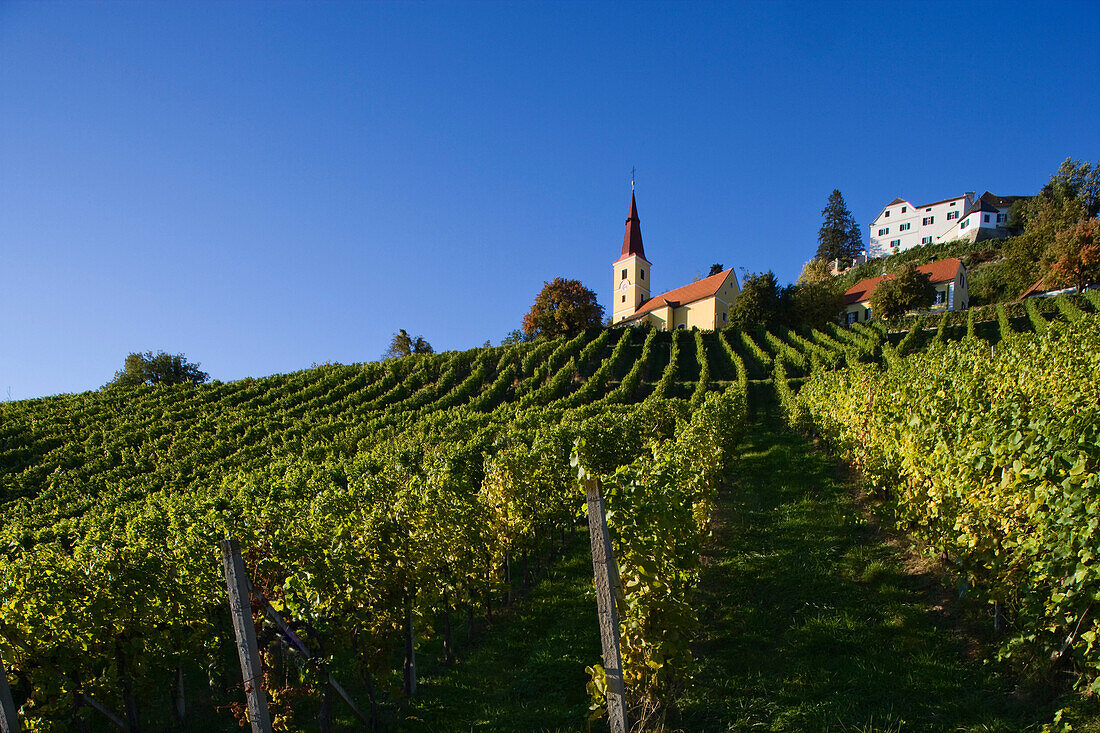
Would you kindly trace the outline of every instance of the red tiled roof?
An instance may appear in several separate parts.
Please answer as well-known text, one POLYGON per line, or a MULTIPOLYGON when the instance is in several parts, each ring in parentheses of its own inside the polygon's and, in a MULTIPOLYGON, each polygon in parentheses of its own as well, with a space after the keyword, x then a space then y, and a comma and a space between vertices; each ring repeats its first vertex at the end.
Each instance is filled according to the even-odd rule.
POLYGON ((631 204, 629 217, 627 218, 621 255, 618 261, 626 258, 635 255, 648 262, 645 257, 640 230, 640 222, 637 211, 634 193, 632 190, 631 204))
POLYGON ((886 206, 890 206, 898 204, 907 203, 909 203, 907 201, 901 198, 897 198, 891 202, 886 206))
POLYGON ((847 290, 844 295, 844 300, 845 306, 851 305, 868 300, 873 291, 881 281, 885 280, 887 276, 876 276, 878 277, 868 278, 860 281, 847 290))
MULTIPOLYGON (((918 272, 929 274, 932 285, 947 282, 954 279, 958 272, 963 266, 961 261, 957 258, 949 258, 917 267, 918 272)), ((892 279, 893 275, 888 274, 862 280, 845 291, 844 298, 845 306, 867 301, 879 283, 886 279, 892 279)))
POLYGON ((665 306, 678 307, 698 301, 716 295, 733 269, 731 268, 714 275, 709 276, 682 287, 663 293, 651 298, 641 305, 636 312, 624 320, 628 321, 633 320, 665 306))

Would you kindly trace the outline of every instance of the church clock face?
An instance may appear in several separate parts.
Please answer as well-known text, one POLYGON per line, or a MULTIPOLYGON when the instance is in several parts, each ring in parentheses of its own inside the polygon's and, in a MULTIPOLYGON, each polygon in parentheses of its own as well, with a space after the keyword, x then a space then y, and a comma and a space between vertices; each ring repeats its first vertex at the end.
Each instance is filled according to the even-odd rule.
POLYGON ((624 280, 621 281, 618 290, 623 291, 627 290, 627 289, 629 285, 628 281, 624 279, 624 280))

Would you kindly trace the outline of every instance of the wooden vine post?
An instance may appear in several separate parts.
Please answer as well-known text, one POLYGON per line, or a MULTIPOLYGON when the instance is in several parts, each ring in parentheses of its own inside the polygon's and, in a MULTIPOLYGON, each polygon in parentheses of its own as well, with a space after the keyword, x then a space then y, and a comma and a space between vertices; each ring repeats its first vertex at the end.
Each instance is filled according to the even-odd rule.
POLYGON ((230 606, 247 701, 248 711, 253 733, 272 733, 273 729, 265 694, 262 687, 262 670, 252 613, 249 591, 249 582, 244 566, 239 546, 236 540, 226 539, 219 543, 223 558, 223 564, 227 583, 230 606))
POLYGON ((616 593, 620 585, 618 568, 615 560, 598 480, 587 477, 584 481, 589 521, 589 528, 604 666, 607 682, 606 699, 611 733, 626 733, 626 709, 620 644, 619 617, 616 602, 616 593))
POLYGON ((0 657, 0 732, 5 733, 17 733, 21 730, 2 657, 0 657))

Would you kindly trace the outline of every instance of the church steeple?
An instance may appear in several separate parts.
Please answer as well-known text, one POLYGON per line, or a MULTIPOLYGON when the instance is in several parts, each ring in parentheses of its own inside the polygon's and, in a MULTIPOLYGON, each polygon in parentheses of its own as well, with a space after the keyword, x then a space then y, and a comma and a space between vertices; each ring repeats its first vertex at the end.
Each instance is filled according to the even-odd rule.
POLYGON ((633 314, 637 308, 649 298, 650 291, 651 265, 645 257, 642 241, 635 197, 632 189, 630 213, 626 221, 626 226, 620 258, 613 263, 614 282, 612 314, 614 322, 619 322, 633 314))
POLYGON ((632 189, 630 213, 626 221, 626 226, 620 260, 635 255, 646 260, 644 252, 640 228, 640 221, 638 215, 634 193, 632 189))

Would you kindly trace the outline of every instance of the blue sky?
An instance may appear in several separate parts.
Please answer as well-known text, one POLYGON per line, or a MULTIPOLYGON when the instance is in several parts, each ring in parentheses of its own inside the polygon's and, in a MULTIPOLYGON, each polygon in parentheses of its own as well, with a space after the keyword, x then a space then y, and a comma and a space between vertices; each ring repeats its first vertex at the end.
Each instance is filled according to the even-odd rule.
POLYGON ((896 195, 921 203, 969 191, 1024 195, 1038 190, 1065 157, 1100 160, 1099 13, 1095 3, 628 3, 0 3, 0 400, 95 389, 110 379, 130 351, 180 351, 223 380, 295 370, 326 361, 377 360, 398 327, 423 336, 439 349, 472 347, 515 329, 544 281, 560 276, 581 279, 607 305, 629 204, 631 167, 637 167, 638 212, 657 290, 686 284, 714 262, 793 280, 813 251, 829 191, 838 187, 863 228, 896 195))

